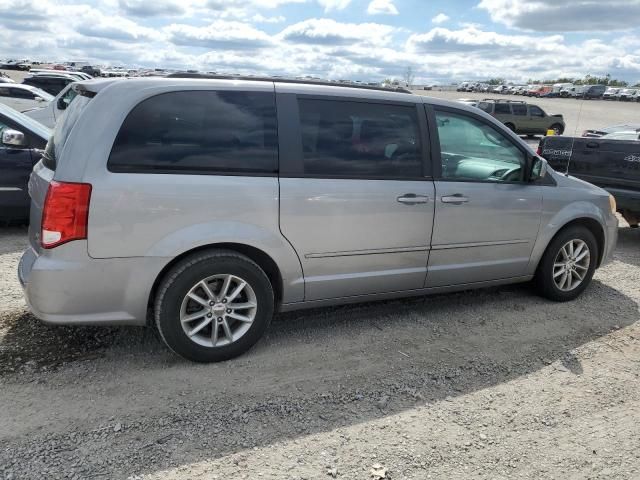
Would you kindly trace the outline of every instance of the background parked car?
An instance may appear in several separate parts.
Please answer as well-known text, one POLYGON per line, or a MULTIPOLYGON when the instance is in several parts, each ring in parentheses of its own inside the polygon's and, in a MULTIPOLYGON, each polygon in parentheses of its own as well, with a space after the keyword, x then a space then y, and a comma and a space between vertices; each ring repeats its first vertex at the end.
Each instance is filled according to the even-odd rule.
POLYGON ((605 135, 599 138, 605 139, 612 140, 621 140, 636 141, 640 140, 640 131, 623 131, 619 132, 610 133, 605 135))
POLYGON ((542 97, 548 96, 553 90, 554 89, 550 86, 538 86, 532 90, 529 90, 530 96, 537 97, 539 98, 542 97))
POLYGON ((86 73, 78 71, 60 71, 49 69, 32 68, 29 72, 30 75, 38 75, 67 76, 71 77, 79 81, 86 80, 91 80, 93 77, 86 73))
POLYGON ((640 131, 626 130, 607 134, 598 138, 553 136, 544 138, 540 141, 538 153, 544 157, 555 170, 565 172, 605 189, 615 197, 618 211, 632 227, 637 227, 640 220, 640 165, 640 131))
POLYGON ((566 89, 573 87, 574 85, 570 83, 557 83, 552 86, 552 92, 551 96, 558 97, 562 96, 560 93, 566 89))
POLYGON ((629 101, 634 100, 634 95, 636 95, 637 89, 629 88, 625 89, 622 89, 618 94, 618 99, 621 101, 629 101))
POLYGON ((635 124, 625 124, 615 125, 607 127, 596 129, 589 129, 584 131, 582 135, 584 137, 597 138, 612 133, 627 131, 636 131, 640 132, 640 123, 635 124))
POLYGON ((576 98, 589 99, 602 99, 607 89, 607 87, 603 85, 589 85, 584 87, 580 95, 577 95, 576 98))
POLYGON ((29 85, 15 84, 6 84, 0 84, 0 102, 20 112, 31 109, 46 106, 46 104, 54 99, 52 95, 38 88, 29 85))
POLYGON ((613 88, 609 87, 611 88, 607 88, 603 95, 603 99, 606 100, 615 100, 617 95, 620 90, 619 88, 613 88))
POLYGON ((540 87, 537 85, 532 85, 526 90, 525 95, 530 97, 535 96, 535 94, 539 89, 540 87))
POLYGON ((68 85, 53 100, 43 107, 24 111, 25 114, 49 128, 54 128, 55 123, 60 116, 67 108, 73 99, 77 96, 77 92, 72 87, 74 83, 68 85))
POLYGON ((0 69, 13 70, 19 70, 26 71, 31 67, 31 63, 27 61, 22 60, 8 60, 1 64, 0 65, 0 69))
POLYGON ((557 135, 563 134, 565 127, 565 123, 562 115, 549 115, 536 105, 532 105, 522 101, 499 100, 486 99, 478 103, 477 107, 491 115, 503 123, 510 129, 516 133, 529 135, 540 134, 545 134, 549 130, 554 130, 557 135))
POLYGON ((67 74, 37 74, 35 75, 31 75, 25 78, 22 83, 26 85, 29 85, 37 87, 45 91, 54 96, 58 94, 62 90, 69 84, 79 80, 78 78, 67 74))
POLYGON ((0 219, 4 221, 28 219, 30 202, 27 187, 28 180, 34 165, 40 158, 40 152, 45 146, 51 134, 50 130, 32 119, 5 105, 0 104, 0 219))
POLYGON ((90 65, 86 65, 82 67, 80 71, 93 77, 99 77, 101 74, 101 70, 98 68, 90 65))

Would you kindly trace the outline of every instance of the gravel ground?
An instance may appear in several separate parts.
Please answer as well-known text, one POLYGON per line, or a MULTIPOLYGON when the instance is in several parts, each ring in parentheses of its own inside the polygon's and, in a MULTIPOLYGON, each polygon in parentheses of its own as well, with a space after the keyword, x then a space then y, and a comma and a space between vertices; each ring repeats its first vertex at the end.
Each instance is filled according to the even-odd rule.
POLYGON ((325 479, 446 479, 469 478, 504 479, 640 479, 640 394, 638 372, 640 357, 640 229, 621 228, 615 262, 598 271, 594 282, 579 300, 565 304, 554 304, 533 295, 525 285, 278 315, 267 337, 245 357, 215 365, 192 365, 167 352, 149 328, 69 328, 43 326, 26 311, 14 270, 26 241, 25 228, 4 228, 0 234, 0 479, 104 478, 157 479, 325 479))

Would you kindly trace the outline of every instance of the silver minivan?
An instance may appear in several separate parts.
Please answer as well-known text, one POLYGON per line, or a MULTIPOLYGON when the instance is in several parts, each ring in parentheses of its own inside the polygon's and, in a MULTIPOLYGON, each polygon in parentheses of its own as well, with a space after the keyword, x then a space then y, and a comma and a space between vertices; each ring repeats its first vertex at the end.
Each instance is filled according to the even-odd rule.
POLYGON ((31 198, 30 245, 19 264, 19 276, 32 312, 45 322, 56 324, 154 324, 171 350, 189 359, 202 362, 225 360, 245 352, 263 335, 274 312, 531 281, 542 295, 557 302, 574 299, 589 285, 595 269, 610 259, 617 240, 616 201, 604 190, 554 171, 514 133, 480 110, 457 103, 384 89, 268 79, 149 78, 126 81, 99 80, 75 84, 78 95, 58 122, 43 159, 35 166, 29 185, 31 198))

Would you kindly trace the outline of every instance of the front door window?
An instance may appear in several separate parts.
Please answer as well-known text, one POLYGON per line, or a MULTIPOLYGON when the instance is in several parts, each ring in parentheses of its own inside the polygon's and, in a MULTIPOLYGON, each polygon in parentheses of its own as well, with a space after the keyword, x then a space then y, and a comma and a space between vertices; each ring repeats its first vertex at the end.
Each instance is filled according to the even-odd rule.
POLYGON ((521 150, 514 145, 510 139, 489 125, 467 116, 443 111, 436 113, 437 123, 441 149, 442 178, 457 181, 514 182, 521 182, 524 178, 525 156, 521 150))

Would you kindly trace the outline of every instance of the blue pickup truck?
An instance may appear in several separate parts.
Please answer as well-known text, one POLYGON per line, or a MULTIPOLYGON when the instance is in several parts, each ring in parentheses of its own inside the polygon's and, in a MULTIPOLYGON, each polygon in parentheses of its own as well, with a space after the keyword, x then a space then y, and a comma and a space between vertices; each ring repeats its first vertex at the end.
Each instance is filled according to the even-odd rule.
POLYGON ((34 165, 39 161, 41 152, 45 147, 51 132, 50 130, 36 121, 17 111, 0 103, 0 221, 4 222, 15 221, 26 221, 29 216, 30 201, 27 189, 28 180, 34 165))
POLYGON ((605 189, 615 197, 618 211, 632 227, 637 227, 640 222, 640 128, 636 129, 618 130, 600 136, 580 137, 551 136, 545 137, 539 142, 538 153, 547 160, 550 166, 559 172, 569 174, 605 189))

